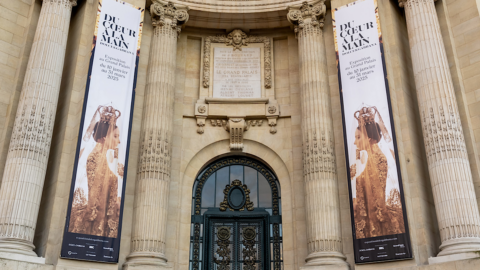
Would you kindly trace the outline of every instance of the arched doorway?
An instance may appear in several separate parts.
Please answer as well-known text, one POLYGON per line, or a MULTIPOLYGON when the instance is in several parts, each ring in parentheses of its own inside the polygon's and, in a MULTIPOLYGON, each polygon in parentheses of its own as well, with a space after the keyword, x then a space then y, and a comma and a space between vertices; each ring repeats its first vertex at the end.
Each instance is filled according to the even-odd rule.
POLYGON ((283 270, 282 244, 282 228, 280 186, 275 174, 259 161, 246 157, 228 157, 213 162, 199 173, 194 183, 192 201, 192 216, 190 254, 190 270, 239 269, 246 270, 283 270))

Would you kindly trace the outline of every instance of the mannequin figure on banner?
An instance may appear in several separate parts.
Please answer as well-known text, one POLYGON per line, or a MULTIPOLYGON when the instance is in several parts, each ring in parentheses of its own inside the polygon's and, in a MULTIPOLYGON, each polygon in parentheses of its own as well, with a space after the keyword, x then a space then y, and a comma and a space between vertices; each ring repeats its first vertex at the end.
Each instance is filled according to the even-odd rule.
POLYGON ((120 130, 116 124, 117 120, 121 115, 121 112, 112 106, 106 106, 100 105, 93 115, 91 122, 83 136, 82 148, 80 152, 70 223, 69 228, 69 232, 116 238, 118 234, 119 213, 121 197, 118 193, 119 187, 123 182, 123 175, 124 165, 118 162, 118 147, 120 144, 120 130))
POLYGON ((370 107, 366 106, 353 113, 356 121, 354 146, 350 146, 353 151, 349 153, 354 153, 354 157, 350 156, 350 175, 352 179, 352 194, 354 208, 355 230, 357 239, 404 233, 405 228, 398 184, 398 179, 395 162, 395 154, 390 133, 385 125, 381 116, 376 107, 370 107))

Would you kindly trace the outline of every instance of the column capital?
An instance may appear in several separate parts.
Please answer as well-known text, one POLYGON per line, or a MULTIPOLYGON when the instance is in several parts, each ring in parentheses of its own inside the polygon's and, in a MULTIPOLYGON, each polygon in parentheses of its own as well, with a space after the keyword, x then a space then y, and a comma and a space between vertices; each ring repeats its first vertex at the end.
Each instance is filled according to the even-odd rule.
MULTIPOLYGON (((403 8, 407 5, 408 5, 409 1, 411 4, 412 0, 398 0, 399 5, 402 9, 403 8)), ((429 0, 421 0, 417 2, 414 3, 424 3, 428 1, 431 1, 429 0)), ((435 2, 438 0, 433 0, 433 2, 435 2)))
POLYGON ((315 28, 323 28, 324 24, 325 17, 326 11, 325 0, 317 0, 309 3, 305 1, 300 5, 290 6, 286 8, 288 12, 287 17, 288 21, 295 26, 295 34, 301 30, 307 26, 311 26, 315 28))
POLYGON ((180 26, 188 21, 189 17, 188 10, 189 10, 188 6, 181 5, 163 1, 159 0, 152 0, 152 4, 150 7, 150 11, 152 18, 152 24, 154 27, 167 25, 177 29, 178 33, 180 32, 180 26))
POLYGON ((73 7, 77 5, 77 0, 44 0, 41 2, 46 3, 46 2, 57 3, 66 3, 64 4, 70 3, 72 7, 73 7))

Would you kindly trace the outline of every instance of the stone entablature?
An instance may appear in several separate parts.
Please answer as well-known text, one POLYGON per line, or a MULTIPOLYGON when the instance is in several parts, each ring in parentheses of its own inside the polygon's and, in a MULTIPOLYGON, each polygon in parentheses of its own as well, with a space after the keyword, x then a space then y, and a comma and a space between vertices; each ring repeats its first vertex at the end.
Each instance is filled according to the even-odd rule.
POLYGON ((182 1, 174 1, 172 2, 190 6, 189 7, 193 10, 205 11, 210 12, 233 13, 241 13, 250 12, 255 13, 264 12, 285 10, 288 6, 293 5, 299 4, 303 1, 285 0, 274 1, 270 0, 262 0, 258 1, 254 0, 207 0, 203 1, 199 0, 184 0, 182 1))

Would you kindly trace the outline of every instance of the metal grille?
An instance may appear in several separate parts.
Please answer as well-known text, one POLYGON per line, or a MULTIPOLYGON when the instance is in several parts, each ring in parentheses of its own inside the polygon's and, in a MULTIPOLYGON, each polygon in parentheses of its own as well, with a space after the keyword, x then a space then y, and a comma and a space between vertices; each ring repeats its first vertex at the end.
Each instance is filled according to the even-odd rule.
POLYGON ((265 260, 263 253, 264 244, 266 244, 263 226, 263 220, 243 221, 218 221, 216 220, 211 222, 210 243, 211 243, 209 253, 208 269, 217 270, 260 270, 264 269, 263 264, 265 260))

